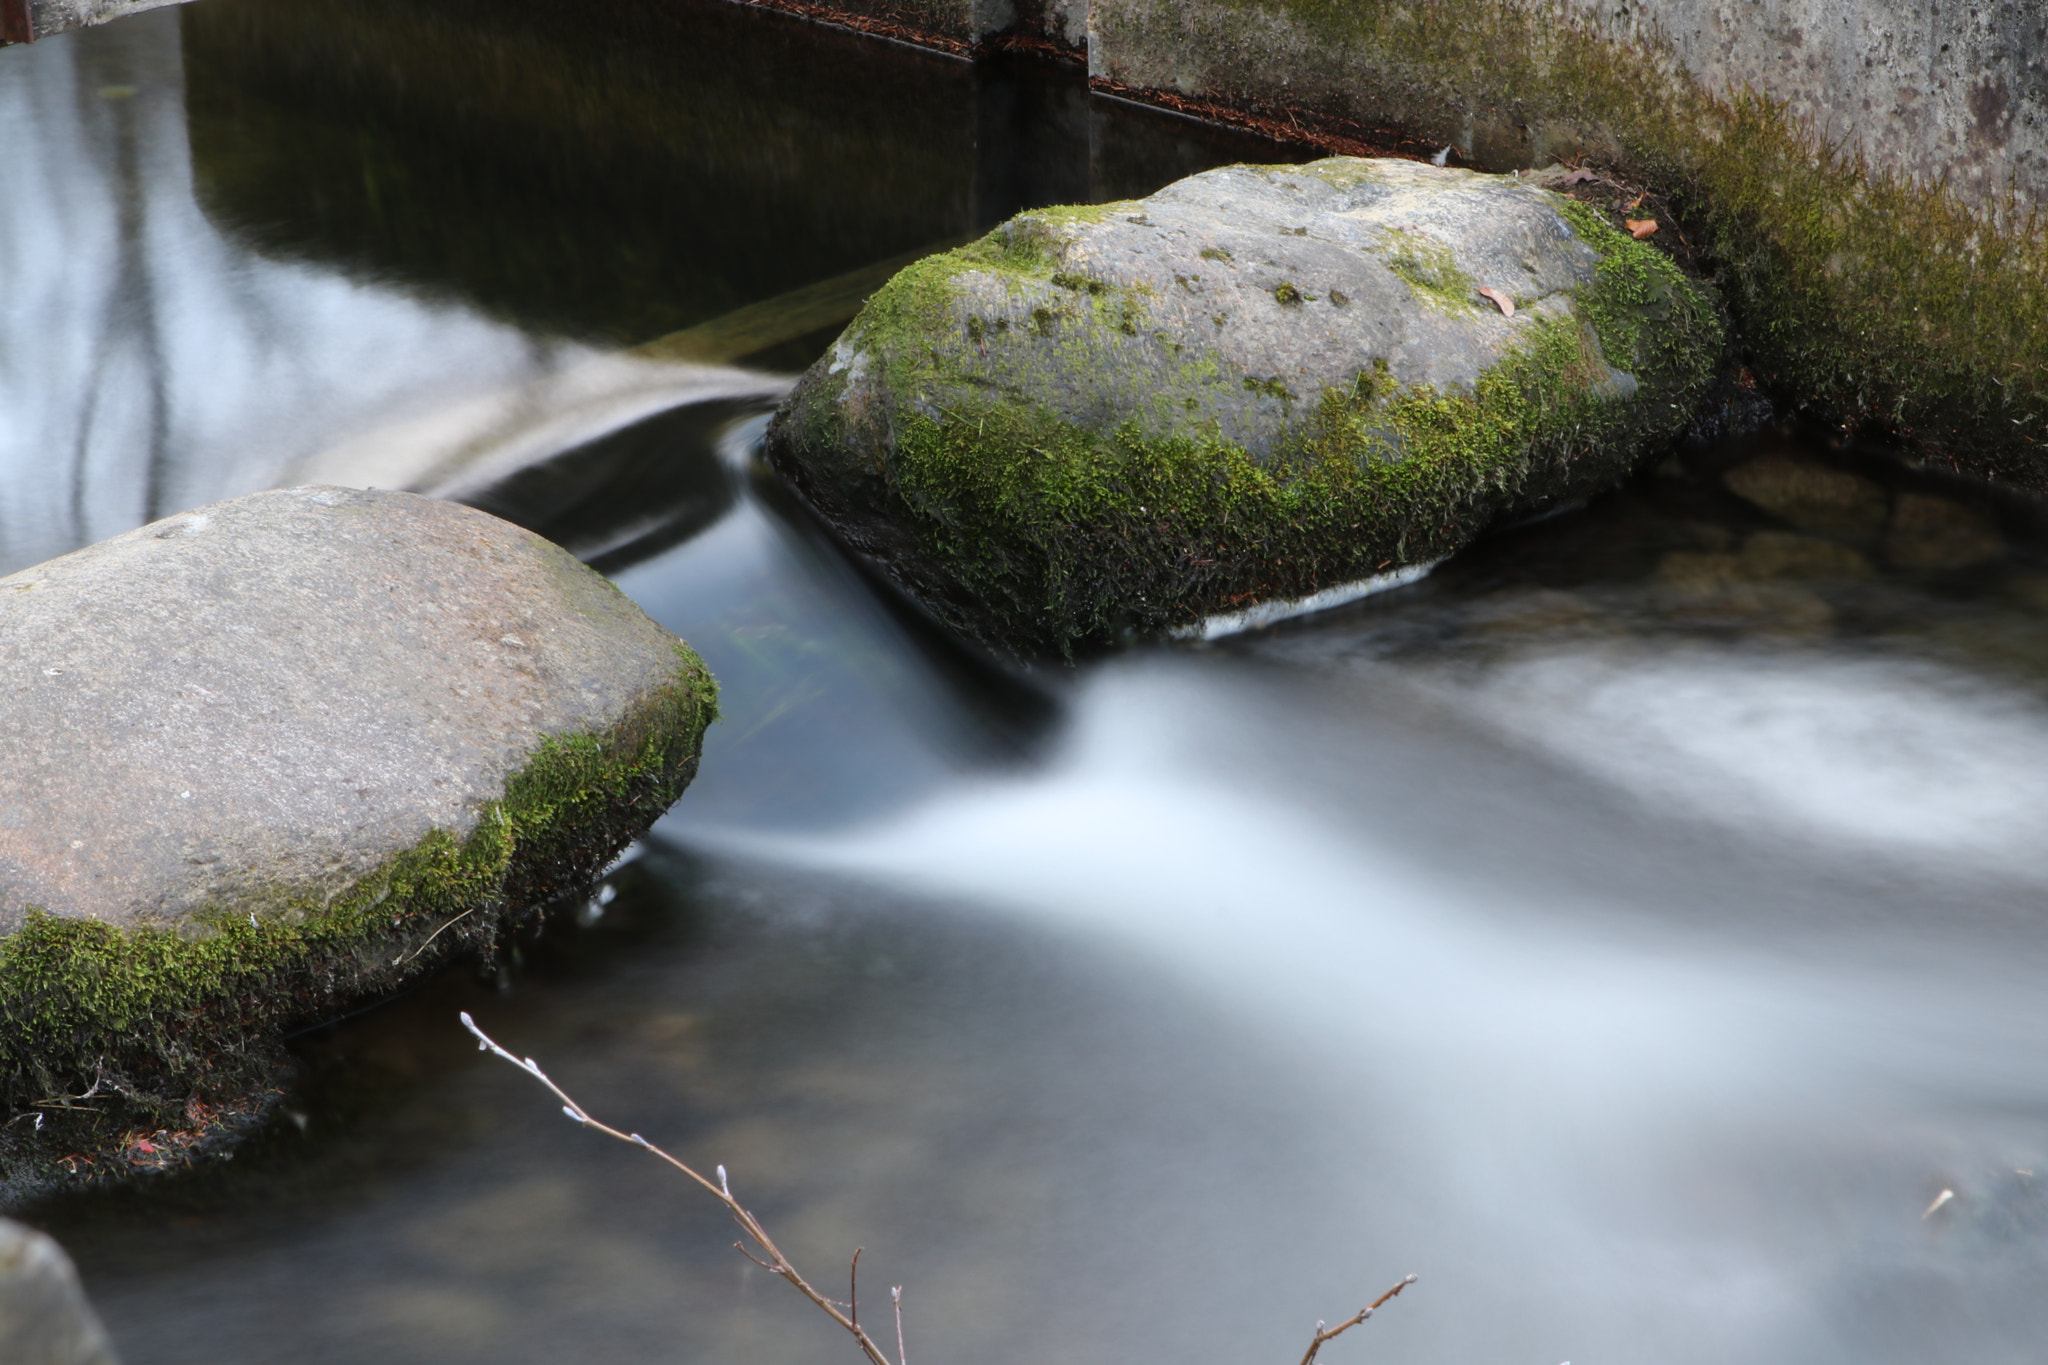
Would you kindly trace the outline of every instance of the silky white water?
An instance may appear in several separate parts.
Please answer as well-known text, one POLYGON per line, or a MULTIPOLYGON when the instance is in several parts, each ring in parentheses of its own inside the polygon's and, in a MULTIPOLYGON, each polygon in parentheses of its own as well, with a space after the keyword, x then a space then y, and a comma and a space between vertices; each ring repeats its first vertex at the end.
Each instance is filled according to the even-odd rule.
MULTIPOLYGON (((2001 936, 1962 949, 1941 896, 1849 894, 1844 923, 1791 936, 1748 914, 1726 929, 1683 921, 1671 905, 1602 892, 1597 869, 1562 878, 1488 865, 1486 825, 1460 826, 1457 795, 1512 752, 1432 769, 1413 744, 1385 765, 1372 732, 1402 722, 1357 693, 1306 698, 1255 674, 1185 661, 1113 668, 1083 687, 1070 733, 1041 773, 949 789, 911 810, 830 838, 794 840, 692 830, 690 841, 975 905, 1166 969, 1316 1081, 1293 1121, 1357 1160, 1332 1164, 1290 1254, 1311 1267, 1422 1271, 1425 1289, 1371 1326, 1401 1340, 1386 1359, 1920 1360, 2033 1359, 2043 1316, 2027 1305, 2042 1248, 2006 1226, 2034 1211, 2048 1068, 2037 951, 2012 955, 2001 936), (1435 819, 1392 836, 1374 817, 1421 785, 1435 819), (1301 753, 1316 753, 1316 780, 1295 780, 1301 753), (1945 1188, 1956 1194, 1926 1220, 1920 1213, 1945 1188)), ((1778 886, 1785 902, 1838 899, 1826 867, 1892 835, 1898 752, 1913 754, 1932 789, 1968 810, 2039 811, 2030 756, 2048 733, 2035 710, 1911 691, 1879 670, 1761 667, 1704 669, 1722 705, 1690 711, 1682 746, 1732 845, 1636 850, 1698 900, 1745 841, 1804 843, 1812 861, 1778 886), (1770 742, 1803 717, 1800 748, 1770 742), (1890 740, 1874 752, 1858 739, 1878 726, 1890 740)), ((1552 789, 1563 809, 1585 794, 1570 767, 1632 779, 1672 698, 1670 689, 1580 660, 1577 698, 1550 697, 1546 720, 1521 727, 1569 762, 1552 789)), ((2023 829, 1978 823, 1966 845, 1977 862, 2035 863, 2023 829)), ((1240 1178, 1253 1189, 1267 1176, 1260 1152, 1246 1149, 1240 1178)), ((1661 814, 1678 823, 1701 812, 1668 790, 1661 814)), ((1942 827, 1938 815, 1904 851, 1924 855, 1942 827)), ((1489 688, 1475 707, 1503 730, 1489 688)))

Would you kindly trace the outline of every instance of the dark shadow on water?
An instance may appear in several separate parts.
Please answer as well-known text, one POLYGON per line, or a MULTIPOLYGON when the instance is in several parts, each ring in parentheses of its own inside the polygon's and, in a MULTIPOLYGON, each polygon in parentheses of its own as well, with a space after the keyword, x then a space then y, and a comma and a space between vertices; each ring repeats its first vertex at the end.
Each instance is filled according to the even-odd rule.
POLYGON ((478 508, 547 537, 603 573, 611 574, 681 543, 707 529, 732 507, 735 495, 732 478, 718 454, 718 437, 730 424, 758 409, 747 404, 699 403, 650 418, 591 443, 522 469, 466 501, 478 508))
POLYGON ((1141 196, 1182 175, 1228 161, 1300 159, 1282 145, 1092 98, 1079 70, 1023 60, 976 66, 713 0, 584 5, 555 0, 212 0, 183 14, 190 133, 200 199, 215 220, 264 253, 334 263, 354 273, 472 302, 523 326, 593 341, 634 344, 887 257, 985 229, 1027 206, 1141 196))

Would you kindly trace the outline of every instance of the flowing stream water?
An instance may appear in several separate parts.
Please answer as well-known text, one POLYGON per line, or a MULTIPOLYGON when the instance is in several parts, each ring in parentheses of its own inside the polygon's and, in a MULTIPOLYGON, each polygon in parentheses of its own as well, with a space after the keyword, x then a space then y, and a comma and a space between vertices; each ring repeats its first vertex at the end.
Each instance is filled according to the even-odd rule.
POLYGON ((870 1320, 903 1284, 910 1361, 1295 1361, 1312 1333, 1412 1271, 1421 1282, 1322 1358, 1469 1365, 2040 1361, 2048 1338, 2048 929, 2048 537, 2037 505, 1797 433, 1691 442, 1617 494, 1495 537, 1408 587, 1251 633, 1014 678, 934 635, 807 527, 754 458, 764 412, 886 264, 1033 204, 1136 196, 1210 164, 1307 156, 1093 96, 1071 70, 969 66, 713 2, 624 7, 602 32, 544 0, 209 0, 0 55, 0 572, 204 501, 306 477, 445 492, 525 523, 581 553, 708 659, 724 690, 697 784, 587 905, 557 908, 490 970, 464 965, 401 999, 299 1036, 304 1087, 233 1160, 29 1210, 68 1244, 128 1363, 853 1360, 837 1329, 737 1253, 717 1207, 640 1154, 573 1127, 529 1080, 473 1050, 454 1018, 464 1008, 606 1119, 715 1164, 814 1279, 835 1286, 856 1246, 870 1320))

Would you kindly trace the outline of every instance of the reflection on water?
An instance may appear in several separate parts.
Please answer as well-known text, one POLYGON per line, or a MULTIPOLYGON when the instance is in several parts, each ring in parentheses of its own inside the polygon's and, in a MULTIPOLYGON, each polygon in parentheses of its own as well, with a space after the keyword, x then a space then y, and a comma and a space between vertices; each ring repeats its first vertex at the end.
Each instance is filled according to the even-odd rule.
MULTIPOLYGON (((628 344, 701 323, 752 302, 995 224, 1026 206, 1131 197, 1225 160, 1276 157, 1273 145, 1090 100, 1081 74, 978 66, 799 23, 771 27, 719 0, 607 5, 602 22, 562 0, 324 0, 210 0, 185 16, 192 125, 201 196, 211 214, 269 252, 337 263, 355 275, 402 278, 548 332, 628 344)), ((836 321, 810 343, 761 357, 765 364, 801 367, 837 330, 836 321)))
POLYGON ((403 1000, 300 1037, 305 1093, 233 1162, 138 1189, 53 1201, 33 1214, 67 1239, 129 1362, 822 1359, 847 1350, 828 1325, 734 1252, 717 1210, 639 1155, 572 1128, 523 1077, 476 1054, 453 1020, 465 1008, 604 1116, 714 1163, 823 1284, 857 1245, 868 1285, 907 1284, 912 1358, 1292 1360, 1311 1330, 1412 1269, 1423 1283, 1330 1352, 1419 1361, 2024 1362, 2048 1339, 2048 1038, 2039 828, 2048 756, 2048 544, 2036 510, 1882 460, 1774 435, 1689 451, 1592 506, 1500 535, 1407 588, 1252 634, 1023 682, 991 674, 877 590, 788 511, 751 456, 772 375, 659 368, 670 397, 646 398, 635 362, 592 347, 732 317, 812 316, 777 300, 1031 198, 1139 191, 1240 146, 1091 101, 1072 80, 901 60, 889 91, 863 90, 839 40, 734 9, 646 17, 703 45, 575 37, 548 6, 206 3, 187 15, 206 217, 185 170, 175 24, 149 19, 1 56, 0 101, 48 134, 35 199, 0 203, 6 281, 0 543, 15 562, 319 459, 407 458, 414 475, 568 543, 704 652, 726 689, 699 782, 597 902, 530 927, 497 977, 455 970, 403 1000), (831 170, 827 132, 865 143, 878 192, 831 170), (516 93, 540 110, 523 160, 516 93), (648 259, 660 223, 690 250, 648 259), (44 243, 71 224, 77 260, 44 243))
POLYGON ((322 270, 255 257, 220 234, 193 202, 175 11, 162 10, 83 36, 0 52, 0 119, 17 131, 0 205, 0 574, 194 505, 269 485, 292 460, 313 454, 373 413, 382 421, 536 375, 561 363, 568 348, 510 330, 459 307, 429 305, 322 270))
MULTIPOLYGON (((774 31, 714 0, 664 7, 606 38, 559 5, 211 0, 1 54, 0 117, 19 130, 0 218, 0 574, 184 508, 287 481, 414 488, 473 500, 523 466, 690 403, 758 405, 780 393, 785 377, 674 363, 699 355, 689 344, 643 355, 602 354, 584 343, 641 343, 743 314, 760 364, 801 367, 835 331, 804 289, 990 224, 1027 204, 1145 193, 1177 175, 1246 155, 1276 156, 1268 145, 1089 101, 1084 84, 1031 72, 968 74, 967 66, 890 48, 878 68, 830 34, 798 24, 774 31)), ((826 290, 839 309, 859 295, 826 290)))

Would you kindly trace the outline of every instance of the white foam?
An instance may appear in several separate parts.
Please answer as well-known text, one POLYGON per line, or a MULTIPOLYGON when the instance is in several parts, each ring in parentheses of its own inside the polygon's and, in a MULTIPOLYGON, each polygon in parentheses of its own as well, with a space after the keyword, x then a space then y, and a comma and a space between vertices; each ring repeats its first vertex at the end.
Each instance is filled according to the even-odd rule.
POLYGON ((1301 598, 1262 602, 1242 611, 1209 616, 1201 622, 1173 631, 1174 638, 1208 641, 1269 625, 1291 618, 1340 606, 1418 581, 1432 571, 1441 560, 1408 566, 1385 573, 1328 588, 1301 598))

